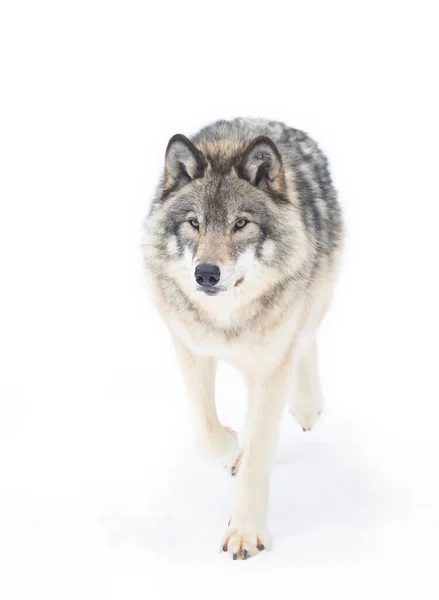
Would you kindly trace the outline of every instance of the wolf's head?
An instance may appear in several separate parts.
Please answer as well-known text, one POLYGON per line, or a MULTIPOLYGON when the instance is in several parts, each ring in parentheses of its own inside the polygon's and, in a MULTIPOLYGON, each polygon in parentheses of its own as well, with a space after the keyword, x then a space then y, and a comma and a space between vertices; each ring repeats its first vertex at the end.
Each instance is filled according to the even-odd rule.
POLYGON ((149 241, 149 260, 156 277, 176 281, 186 294, 195 298, 210 296, 249 299, 262 293, 263 289, 274 285, 300 268, 305 242, 297 205, 287 179, 281 156, 274 142, 266 137, 259 137, 250 142, 231 140, 199 141, 196 145, 179 133, 171 138, 166 151, 165 174, 148 221, 149 241))

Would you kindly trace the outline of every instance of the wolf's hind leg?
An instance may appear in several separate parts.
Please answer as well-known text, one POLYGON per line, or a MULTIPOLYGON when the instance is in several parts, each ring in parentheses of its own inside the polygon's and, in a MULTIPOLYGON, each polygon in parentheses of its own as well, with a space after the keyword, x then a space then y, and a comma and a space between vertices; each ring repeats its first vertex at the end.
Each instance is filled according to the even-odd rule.
POLYGON ((303 347, 297 357, 294 370, 293 387, 293 392, 290 407, 290 411, 304 431, 310 431, 317 421, 323 409, 323 399, 319 377, 316 339, 315 338, 303 347))

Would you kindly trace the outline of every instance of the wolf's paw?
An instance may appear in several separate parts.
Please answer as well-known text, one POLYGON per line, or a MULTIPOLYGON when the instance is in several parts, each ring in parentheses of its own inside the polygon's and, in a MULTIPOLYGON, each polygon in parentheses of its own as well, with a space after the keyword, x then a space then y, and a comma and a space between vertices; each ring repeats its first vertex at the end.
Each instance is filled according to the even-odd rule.
POLYGON ((228 427, 224 427, 221 432, 221 434, 211 440, 211 451, 217 463, 224 469, 233 475, 237 473, 240 457, 238 438, 237 433, 228 427))
POLYGON ((262 551, 271 549, 271 538, 266 530, 259 531, 256 527, 235 527, 229 524, 229 528, 223 538, 221 545, 221 551, 229 553, 234 560, 246 560, 262 551))
POLYGON ((323 409, 321 408, 292 406, 291 412, 293 416, 304 431, 310 431, 318 421, 323 409))
MULTIPOLYGON (((242 455, 242 452, 237 451, 235 446, 235 451, 232 457, 232 460, 225 465, 225 469, 233 476, 236 476, 238 471, 242 455)), ((234 431, 227 427, 225 429, 230 432, 235 436, 237 442, 237 435, 234 431)))

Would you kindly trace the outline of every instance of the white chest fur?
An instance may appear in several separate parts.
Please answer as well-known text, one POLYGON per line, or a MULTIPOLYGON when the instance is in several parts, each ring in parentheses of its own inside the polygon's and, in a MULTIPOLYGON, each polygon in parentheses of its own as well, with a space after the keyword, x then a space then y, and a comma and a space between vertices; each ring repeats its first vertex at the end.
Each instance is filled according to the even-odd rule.
POLYGON ((279 309, 268 318, 254 324, 247 329, 236 335, 220 328, 213 328, 205 324, 183 318, 176 313, 168 313, 166 320, 172 332, 191 350, 195 353, 211 356, 233 364, 239 368, 245 369, 262 367, 267 368, 270 363, 277 364, 282 358, 299 326, 303 307, 303 302, 288 310, 285 314, 279 309))

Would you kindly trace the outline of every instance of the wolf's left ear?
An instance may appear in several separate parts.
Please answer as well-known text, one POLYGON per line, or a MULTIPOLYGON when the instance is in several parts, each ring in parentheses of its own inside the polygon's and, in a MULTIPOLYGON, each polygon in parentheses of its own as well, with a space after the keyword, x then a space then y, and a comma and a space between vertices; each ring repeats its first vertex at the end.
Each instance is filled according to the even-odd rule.
POLYGON ((264 184, 277 193, 281 194, 285 194, 285 176, 281 156, 276 146, 272 140, 264 136, 255 139, 245 151, 238 165, 238 174, 241 178, 245 179, 255 186, 262 186, 264 184))
POLYGON ((166 150, 165 167, 165 188, 169 189, 176 185, 180 180, 188 182, 203 176, 206 164, 203 154, 192 144, 188 138, 181 134, 176 134, 170 139, 166 150))

